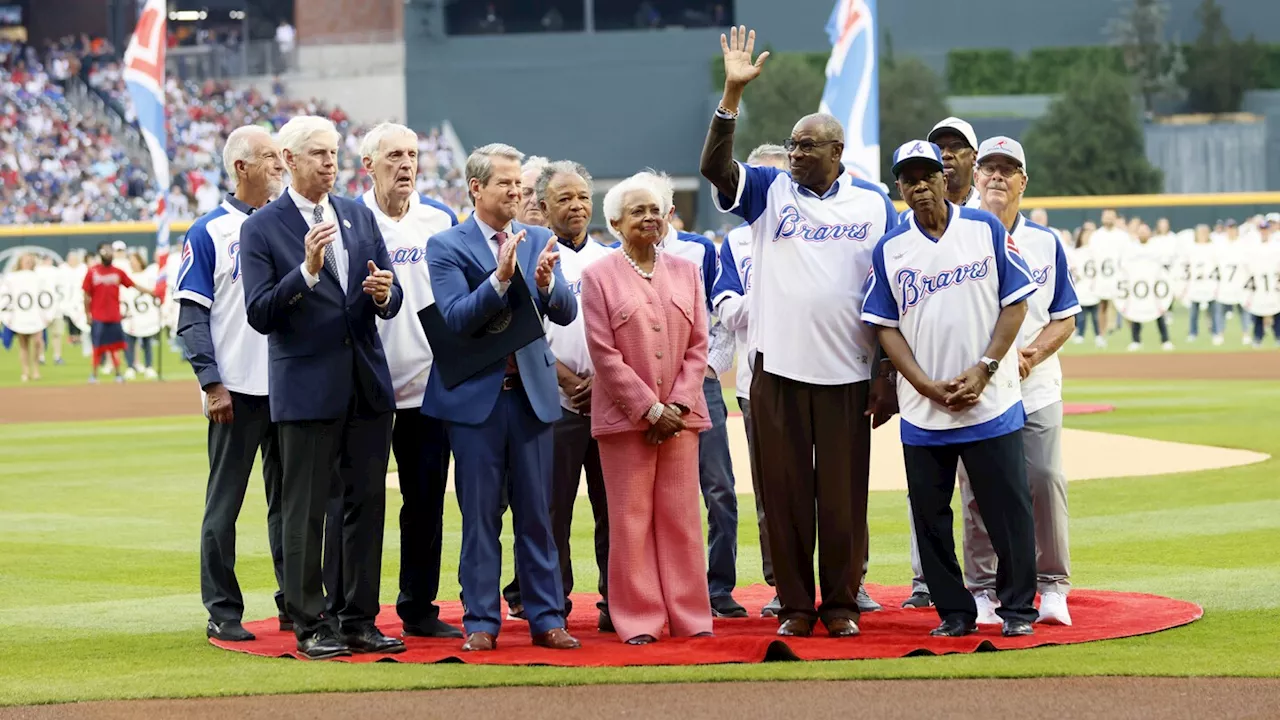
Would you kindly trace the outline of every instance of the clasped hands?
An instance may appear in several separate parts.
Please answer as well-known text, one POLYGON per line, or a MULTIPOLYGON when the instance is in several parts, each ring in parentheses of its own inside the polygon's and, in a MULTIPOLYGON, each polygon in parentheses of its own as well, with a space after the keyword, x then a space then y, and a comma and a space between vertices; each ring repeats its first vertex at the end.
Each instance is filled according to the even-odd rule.
POLYGON ((922 393, 931 400, 946 407, 949 411, 958 412, 963 411, 977 405, 990 379, 986 369, 981 365, 974 365, 953 379, 929 382, 922 393))
MULTIPOLYGON (((309 230, 304 239, 306 269, 312 276, 318 276, 323 268, 325 248, 337 238, 337 223, 328 221, 316 225, 309 230)), ((363 292, 371 296, 377 305, 384 305, 388 302, 394 281, 393 271, 380 269, 371 259, 367 264, 369 274, 362 283, 363 292)))
MULTIPOLYGON (((495 276, 499 282, 509 282, 514 275, 517 265, 517 247, 526 239, 527 231, 521 230, 513 236, 500 248, 495 276)), ((537 287, 543 290, 549 290, 554 276, 554 268, 559 259, 558 244, 557 238, 553 236, 549 240, 539 255, 535 271, 535 279, 537 287)))
POLYGON ((677 435, 686 428, 680 408, 671 404, 665 404, 661 417, 646 432, 645 436, 648 443, 652 445, 657 445, 669 438, 677 435))

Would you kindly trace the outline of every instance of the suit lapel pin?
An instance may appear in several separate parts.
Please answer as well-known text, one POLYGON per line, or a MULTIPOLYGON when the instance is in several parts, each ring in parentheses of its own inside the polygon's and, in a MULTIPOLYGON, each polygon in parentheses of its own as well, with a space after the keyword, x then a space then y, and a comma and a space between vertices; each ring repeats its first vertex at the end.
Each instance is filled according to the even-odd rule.
POLYGON ((344 219, 343 222, 343 226, 348 229, 351 229, 351 224, 349 220, 344 219))

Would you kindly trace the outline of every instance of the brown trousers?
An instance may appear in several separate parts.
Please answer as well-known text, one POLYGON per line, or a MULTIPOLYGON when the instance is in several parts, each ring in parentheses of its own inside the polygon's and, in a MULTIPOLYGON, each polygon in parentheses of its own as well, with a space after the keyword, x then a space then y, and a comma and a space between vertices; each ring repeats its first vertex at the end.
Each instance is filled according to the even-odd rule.
POLYGON ((779 621, 794 618, 829 620, 859 617, 856 595, 862 579, 867 548, 867 511, 870 450, 870 419, 864 415, 870 382, 831 386, 813 385, 770 374, 763 369, 763 354, 757 354, 750 392, 754 461, 760 472, 766 523, 777 591, 782 607, 779 621), (813 570, 815 539, 818 544, 818 578, 822 602, 818 609, 813 570))

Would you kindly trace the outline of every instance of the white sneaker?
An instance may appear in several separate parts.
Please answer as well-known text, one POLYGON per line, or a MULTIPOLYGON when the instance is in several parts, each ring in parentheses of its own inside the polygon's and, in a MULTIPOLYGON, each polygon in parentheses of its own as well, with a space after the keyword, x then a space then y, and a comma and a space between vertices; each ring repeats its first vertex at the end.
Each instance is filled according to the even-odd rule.
POLYGON ((129 368, 125 370, 124 375, 125 380, 130 381, 134 380, 136 377, 136 373, 133 368, 129 368))
POLYGON ((1212 338, 1212 346, 1220 346, 1224 344, 1224 340, 1223 336, 1219 335, 1214 335, 1212 338))
POLYGON ((1162 351, 1173 351, 1175 348, 1174 344, 1170 341, 1167 341, 1162 344, 1162 351))
POLYGON ((1141 350, 1141 344, 1137 342, 1131 342, 1126 349, 1130 352, 1136 352, 1141 350))
POLYGON ((1082 344, 1084 341, 1084 336, 1077 334, 1072 336, 1072 344, 1082 344))
POLYGON ((997 625, 1002 624, 1002 619, 994 612, 998 604, 985 594, 975 594, 974 598, 978 613, 977 619, 977 623, 981 625, 997 625))
POLYGON ((1197 336, 1193 335, 1188 335, 1186 339, 1187 344, 1192 344, 1196 342, 1197 340, 1197 336))
POLYGON ((1058 592, 1047 592, 1042 594, 1041 599, 1038 622, 1048 624, 1059 624, 1067 626, 1073 625, 1068 609, 1066 595, 1058 592))
POLYGON ((1251 334, 1245 334, 1242 338, 1242 345, 1248 346, 1253 344, 1253 339, 1251 334))
POLYGON ((158 376, 155 370, 151 367, 147 367, 143 372, 144 376, 149 379, 156 379, 158 376))
POLYGON ((1100 336, 1095 336, 1095 346, 1101 349, 1106 348, 1107 344, 1105 337, 1098 335, 1100 336))

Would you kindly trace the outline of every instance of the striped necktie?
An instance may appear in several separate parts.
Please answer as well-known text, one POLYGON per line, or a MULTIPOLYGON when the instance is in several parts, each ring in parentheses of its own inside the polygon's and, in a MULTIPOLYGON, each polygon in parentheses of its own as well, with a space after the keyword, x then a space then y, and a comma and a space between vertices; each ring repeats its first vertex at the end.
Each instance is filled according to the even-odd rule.
MULTIPOLYGON (((324 247, 324 261, 325 267, 329 269, 336 280, 337 278, 341 287, 341 281, 332 242, 324 247)), ((313 209, 313 226, 323 222, 323 209, 320 205, 316 205, 313 209)))

